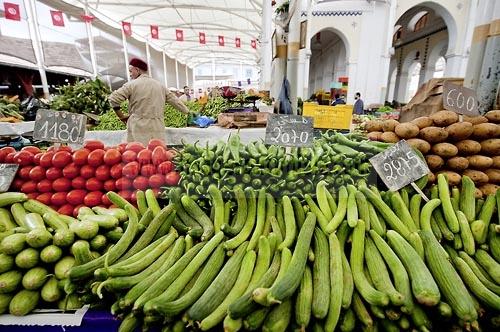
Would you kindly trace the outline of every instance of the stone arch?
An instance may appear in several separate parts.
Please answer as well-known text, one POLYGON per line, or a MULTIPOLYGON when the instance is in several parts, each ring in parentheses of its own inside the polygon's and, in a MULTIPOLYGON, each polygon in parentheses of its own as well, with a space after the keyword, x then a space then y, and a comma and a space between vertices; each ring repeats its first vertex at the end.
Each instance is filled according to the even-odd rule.
POLYGON ((441 57, 445 57, 446 54, 448 49, 448 41, 445 39, 443 39, 434 46, 430 51, 427 58, 425 72, 425 76, 424 81, 426 81, 432 78, 434 74, 436 61, 441 57))

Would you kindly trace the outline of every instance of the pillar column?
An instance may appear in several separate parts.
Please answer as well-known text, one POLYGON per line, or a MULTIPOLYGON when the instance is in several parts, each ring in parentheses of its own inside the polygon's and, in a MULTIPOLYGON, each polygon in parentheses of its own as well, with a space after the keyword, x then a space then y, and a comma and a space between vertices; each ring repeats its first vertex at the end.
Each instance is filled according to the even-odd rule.
POLYGON ((272 33, 272 6, 271 1, 262 1, 262 31, 260 47, 260 64, 261 68, 259 81, 261 90, 271 90, 271 75, 272 59, 272 45, 271 41, 272 33))
POLYGON ((163 70, 164 76, 164 83, 166 88, 168 89, 168 83, 167 66, 166 55, 164 51, 162 51, 163 70))
MULTIPOLYGON (((288 41, 287 54, 287 68, 286 72, 287 78, 290 84, 290 100, 292 107, 292 114, 297 114, 297 101, 298 79, 299 49, 300 51, 300 7, 301 6, 297 5, 298 0, 295 0, 293 5, 295 8, 294 12, 290 12, 289 15, 292 15, 289 25, 288 41)), ((292 4, 289 5, 292 7, 292 4)))
POLYGON ((310 74, 310 64, 312 53, 310 49, 306 49, 303 70, 303 87, 302 96, 303 100, 308 99, 310 95, 309 88, 310 90, 310 78, 309 80, 310 74))
POLYGON ((446 62, 446 66, 444 74, 444 77, 462 77, 461 72, 463 56, 459 54, 446 54, 445 56, 446 62))
POLYGON ((394 29, 396 17, 397 1, 394 0, 390 2, 388 10, 389 13, 387 23, 386 44, 385 42, 384 53, 382 54, 382 58, 383 68, 381 74, 382 77, 386 77, 388 79, 380 81, 387 84, 381 88, 381 93, 379 103, 385 103, 385 97, 389 94, 388 90, 390 86, 390 75, 392 74, 390 71, 390 66, 391 58, 394 54, 394 50, 392 45, 394 29))
POLYGON ((146 42, 146 58, 148 66, 148 75, 151 76, 152 76, 151 64, 151 60, 150 47, 148 39, 146 42))
POLYGON ((131 79, 131 78, 128 71, 129 61, 127 47, 127 43, 126 36, 122 27, 121 31, 122 35, 122 40, 123 52, 125 63, 125 74, 128 82, 129 81, 130 83, 131 79))
POLYGON ((178 62, 176 58, 175 60, 175 64, 176 80, 176 88, 179 89, 180 89, 180 82, 179 75, 178 62))
POLYGON ((400 72, 396 81, 395 96, 395 100, 399 102, 400 103, 405 103, 407 102, 406 98, 409 78, 409 73, 406 71, 402 72, 400 72))
POLYGON ((186 86, 189 86, 189 69, 186 63, 185 68, 186 84, 186 86))
POLYGON ((24 0, 24 3, 27 14, 28 21, 28 25, 33 48, 35 55, 40 76, 43 90, 44 98, 48 99, 49 97, 48 83, 44 63, 43 47, 42 45, 38 22, 37 17, 36 9, 36 5, 34 0, 24 0))
MULTIPOLYGON (((88 38, 89 46, 89 50, 92 68, 93 78, 94 79, 96 78, 98 74, 97 63, 96 59, 94 41, 93 36, 92 25, 90 20, 85 20, 86 30, 88 38)), ((88 5, 88 1, 86 0, 85 3, 85 15, 89 15, 88 5)))

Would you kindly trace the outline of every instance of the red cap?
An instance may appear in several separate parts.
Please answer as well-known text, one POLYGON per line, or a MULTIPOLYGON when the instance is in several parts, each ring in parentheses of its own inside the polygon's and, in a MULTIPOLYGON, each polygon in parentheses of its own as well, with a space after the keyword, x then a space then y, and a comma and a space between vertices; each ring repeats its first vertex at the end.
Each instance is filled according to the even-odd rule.
POLYGON ((144 71, 146 71, 148 70, 148 66, 146 62, 142 61, 143 60, 136 58, 134 58, 130 60, 129 65, 136 67, 144 71))

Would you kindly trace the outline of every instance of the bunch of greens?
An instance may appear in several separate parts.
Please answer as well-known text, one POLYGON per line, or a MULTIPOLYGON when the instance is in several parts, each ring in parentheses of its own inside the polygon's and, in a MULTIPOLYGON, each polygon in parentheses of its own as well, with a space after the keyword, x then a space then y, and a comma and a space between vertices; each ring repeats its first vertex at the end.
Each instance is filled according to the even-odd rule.
POLYGON ((220 97, 210 98, 205 106, 201 111, 201 114, 207 116, 217 119, 219 114, 224 112, 230 106, 227 100, 222 97, 218 96, 220 97))
POLYGON ((111 92, 108 86, 104 85, 106 84, 98 78, 94 80, 80 81, 72 85, 66 85, 58 87, 58 93, 52 101, 50 105, 51 109, 59 111, 67 111, 81 114, 85 112, 97 115, 103 114, 109 111, 111 108, 107 98, 111 92))

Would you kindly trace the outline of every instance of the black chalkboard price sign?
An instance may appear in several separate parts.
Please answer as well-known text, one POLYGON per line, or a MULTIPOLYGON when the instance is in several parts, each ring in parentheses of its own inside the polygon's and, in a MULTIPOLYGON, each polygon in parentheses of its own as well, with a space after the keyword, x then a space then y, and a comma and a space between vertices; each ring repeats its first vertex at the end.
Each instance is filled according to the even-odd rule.
POLYGON ((390 191, 396 191, 421 178, 429 173, 429 169, 427 165, 413 150, 410 145, 403 140, 389 148, 385 151, 371 158, 370 157, 370 162, 390 191))
POLYGON ((7 192, 14 178, 19 167, 19 165, 15 164, 0 164, 0 192, 7 192))
POLYGON ((297 115, 277 115, 273 114, 268 116, 266 129, 265 144, 271 144, 292 147, 302 147, 311 146, 314 138, 313 127, 313 119, 310 117, 305 117, 297 115))
POLYGON ((443 105, 445 109, 453 111, 459 114, 470 116, 479 116, 477 96, 474 90, 445 81, 443 87, 443 105))
POLYGON ((55 111, 43 109, 39 109, 37 113, 35 121, 33 136, 35 140, 39 140, 57 143, 79 144, 83 144, 84 137, 86 129, 86 125, 87 117, 84 115, 61 111, 55 111))

